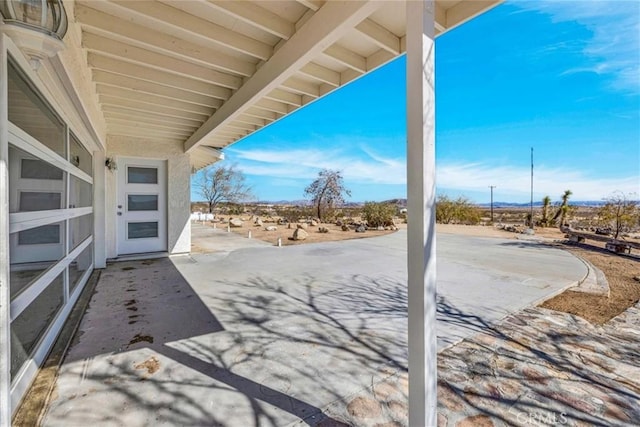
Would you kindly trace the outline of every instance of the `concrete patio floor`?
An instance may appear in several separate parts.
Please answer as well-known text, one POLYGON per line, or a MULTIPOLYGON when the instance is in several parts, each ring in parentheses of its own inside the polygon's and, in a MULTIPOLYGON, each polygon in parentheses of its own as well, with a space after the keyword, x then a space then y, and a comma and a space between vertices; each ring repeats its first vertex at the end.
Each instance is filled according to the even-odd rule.
MULTIPOLYGON (((225 239, 224 251, 179 257, 114 263, 104 270, 78 332, 64 362, 43 425, 53 426, 120 425, 134 426, 161 425, 256 426, 319 425, 369 425, 355 417, 359 411, 367 414, 366 407, 345 413, 348 401, 391 380, 399 381, 400 402, 406 402, 406 234, 402 232, 378 238, 278 248, 238 237, 242 242, 221 231, 194 226, 195 239, 225 239)), ((463 238, 439 235, 438 345, 441 350, 496 324, 505 316, 582 280, 587 270, 583 263, 568 253, 532 243, 498 239, 463 238)), ((386 411, 386 415, 402 425, 402 420, 386 411)))

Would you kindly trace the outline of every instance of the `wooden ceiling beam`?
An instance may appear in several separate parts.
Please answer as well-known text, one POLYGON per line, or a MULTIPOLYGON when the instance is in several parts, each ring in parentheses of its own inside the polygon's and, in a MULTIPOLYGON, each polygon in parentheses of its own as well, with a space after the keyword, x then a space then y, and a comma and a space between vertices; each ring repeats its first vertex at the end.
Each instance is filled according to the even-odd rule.
POLYGON ((253 125, 260 127, 267 125, 271 121, 263 119, 250 116, 246 115, 247 114, 242 114, 237 117, 236 120, 237 121, 253 125))
POLYGON ((94 33, 123 43, 159 53, 168 57, 190 62, 204 67, 217 69, 224 72, 247 76, 255 71, 255 65, 205 47, 196 45, 164 33, 137 25, 90 8, 79 6, 77 9, 78 19, 82 24, 84 31, 94 33))
POLYGON ((282 87, 286 88, 301 95, 305 95, 309 96, 313 98, 319 98, 320 94, 319 86, 302 80, 292 76, 283 82, 282 83, 282 87))
POLYGON ((326 49, 323 54, 347 67, 351 68, 361 73, 365 73, 367 71, 366 64, 366 58, 341 46, 334 44, 326 49))
POLYGON ((185 144, 185 151, 188 152, 198 145, 207 135, 225 123, 231 121, 259 99, 279 86, 292 76, 302 67, 312 61, 314 57, 336 42, 356 25, 376 11, 382 4, 377 2, 328 2, 321 7, 296 33, 274 53, 272 57, 249 78, 244 85, 193 134, 185 144))
POLYGON ((355 27, 357 31, 364 35, 379 47, 387 51, 392 54, 396 55, 400 55, 400 38, 370 19, 366 19, 355 27))
POLYGON ((118 127, 129 127, 134 129, 138 128, 142 130, 149 129, 156 129, 160 132, 172 133, 178 135, 189 136, 192 132, 191 130, 180 128, 171 127, 166 125, 159 125, 155 123, 133 121, 129 120, 116 118, 113 118, 107 121, 107 126, 118 127))
POLYGON ((144 66, 154 68, 161 71, 168 72, 214 84, 216 83, 216 78, 220 72, 216 70, 145 49, 84 31, 83 34, 83 46, 90 51, 102 53, 104 55, 131 62, 144 66))
POLYGON ((302 106, 302 99, 301 95, 289 92, 279 88, 277 88, 272 90, 272 91, 265 95, 265 98, 284 103, 289 105, 298 106, 302 106))
POLYGON ((147 113, 154 113, 156 114, 179 118, 184 118, 196 120, 206 120, 206 115, 182 111, 168 107, 164 105, 155 105, 137 101, 124 99, 106 95, 99 95, 99 101, 104 106, 110 106, 130 109, 147 113))
POLYGON ((118 75, 99 70, 94 70, 92 75, 95 83, 107 86, 123 88, 134 91, 162 97, 168 100, 178 100, 212 108, 219 108, 223 101, 220 99, 161 85, 144 80, 140 80, 126 76, 118 75))
POLYGON ((186 137, 181 135, 174 135, 148 131, 134 128, 122 127, 112 127, 107 129, 107 134, 115 135, 119 135, 143 139, 147 139, 156 140, 159 142, 164 142, 179 143, 185 140, 186 137))
POLYGON ((311 62, 300 69, 300 73, 332 86, 336 87, 340 86, 340 74, 337 72, 325 67, 315 63, 311 62))
POLYGON ((155 119, 141 118, 132 114, 120 113, 105 112, 104 115, 107 120, 123 121, 130 123, 140 123, 162 127, 193 132, 198 127, 194 125, 176 123, 156 117, 155 119))
POLYGON ((210 0, 206 3, 211 7, 224 12, 254 27, 262 30, 283 39, 288 40, 295 31, 295 25, 268 10, 261 7, 257 4, 246 2, 239 2, 224 0, 210 0))
POLYGON ((185 12, 180 1, 167 4, 156 1, 134 1, 124 0, 120 1, 112 0, 108 1, 80 0, 76 2, 95 9, 96 9, 152 30, 158 30, 184 40, 191 40, 202 46, 218 46, 259 59, 267 59, 271 54, 271 47, 263 43, 230 30, 205 19, 185 12))
POLYGON ((204 120, 200 120, 182 117, 172 117, 164 115, 159 115, 158 113, 141 111, 121 106, 103 105, 103 111, 106 116, 117 116, 124 115, 133 119, 138 119, 142 121, 147 120, 159 120, 163 122, 168 123, 191 127, 199 127, 204 120))
MULTIPOLYGON (((187 102, 182 100, 170 100, 161 96, 146 93, 133 90, 126 88, 97 84, 96 88, 98 95, 105 95, 128 100, 132 100, 153 105, 170 105, 173 109, 205 115, 206 116, 212 114, 216 107, 204 106, 187 102)), ((222 101, 217 101, 222 105, 222 101)))

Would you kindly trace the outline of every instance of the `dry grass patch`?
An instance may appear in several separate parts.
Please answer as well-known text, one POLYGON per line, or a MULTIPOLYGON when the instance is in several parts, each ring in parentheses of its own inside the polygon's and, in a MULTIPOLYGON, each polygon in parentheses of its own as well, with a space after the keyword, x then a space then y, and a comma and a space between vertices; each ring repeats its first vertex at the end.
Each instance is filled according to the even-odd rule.
POLYGON ((628 308, 636 304, 640 299, 640 282, 633 277, 640 277, 640 258, 636 257, 617 255, 605 250, 600 245, 590 244, 571 245, 563 244, 563 248, 590 262, 596 267, 603 271, 608 281, 610 288, 610 298, 569 291, 565 292, 543 303, 541 307, 569 313, 579 316, 594 324, 602 324, 622 313, 628 308))

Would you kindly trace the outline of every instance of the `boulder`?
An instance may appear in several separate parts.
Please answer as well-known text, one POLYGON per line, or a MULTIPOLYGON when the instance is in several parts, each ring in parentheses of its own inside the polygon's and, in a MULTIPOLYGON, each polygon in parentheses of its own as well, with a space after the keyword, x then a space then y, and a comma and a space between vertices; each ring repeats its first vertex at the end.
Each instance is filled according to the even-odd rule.
POLYGON ((237 218, 232 218, 234 219, 230 219, 229 222, 230 226, 233 227, 238 228, 243 226, 243 222, 241 219, 237 218))
POLYGON ((349 231, 349 227, 345 224, 344 223, 341 227, 342 231, 349 231))
POLYGON ((343 221, 339 219, 338 219, 335 224, 337 226, 341 227, 343 225, 343 221))
POLYGON ((263 222, 260 218, 256 218, 255 222, 253 223, 257 226, 263 226, 263 222))
POLYGON ((314 226, 312 227, 318 226, 318 222, 316 220, 312 220, 308 223, 312 226, 314 226))
POLYGON ((319 227, 318 231, 320 232, 318 233, 329 233, 329 229, 325 227, 319 227))
POLYGON ((302 229, 304 230, 308 229, 308 225, 305 223, 301 223, 297 224, 297 226, 298 229, 302 229))
POLYGON ((265 231, 277 231, 277 227, 275 226, 267 226, 266 228, 265 226, 265 231))
POLYGON ((308 233, 305 230, 301 228, 297 228, 294 232, 292 237, 294 241, 295 240, 304 240, 308 237, 308 233))
POLYGON ((360 224, 355 230, 356 233, 362 233, 366 232, 367 229, 365 225, 364 224, 360 224))

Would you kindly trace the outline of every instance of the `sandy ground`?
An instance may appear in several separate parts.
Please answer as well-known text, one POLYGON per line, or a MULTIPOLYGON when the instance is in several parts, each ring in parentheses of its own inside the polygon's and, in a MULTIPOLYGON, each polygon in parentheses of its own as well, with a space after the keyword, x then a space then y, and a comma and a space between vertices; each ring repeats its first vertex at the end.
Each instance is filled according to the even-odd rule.
MULTIPOLYGON (((605 250, 603 242, 589 240, 585 243, 577 244, 569 244, 560 230, 556 228, 538 228, 535 233, 536 237, 542 237, 548 244, 557 245, 588 261, 604 272, 610 287, 610 298, 567 291, 543 303, 542 307, 577 315, 594 324, 602 324, 626 310, 640 300, 640 254, 636 249, 632 255, 618 255, 605 250)), ((266 222, 261 226, 257 226, 247 219, 241 228, 230 228, 234 232, 247 236, 250 230, 253 238, 276 244, 279 237, 284 245, 300 244, 372 237, 391 233, 394 231, 385 231, 369 230, 364 233, 357 233, 352 230, 344 231, 334 224, 322 224, 313 227, 309 225, 307 229, 308 237, 302 241, 294 241, 289 239, 293 234, 296 225, 284 226, 266 222), (276 225, 278 231, 266 231, 265 226, 276 225), (329 228, 329 233, 321 233, 317 230, 319 226, 329 228)), ((446 224, 437 224, 438 233, 446 233, 482 237, 511 238, 515 239, 522 236, 493 226, 473 226, 446 224)), ((406 228, 406 224, 397 221, 398 228, 406 228)), ((217 224, 217 228, 226 228, 226 224, 217 224)))
MULTIPOLYGON (((344 231, 337 225, 324 223, 313 226, 307 224, 306 232, 308 233, 308 237, 304 240, 299 240, 295 241, 291 239, 298 224, 284 225, 279 225, 274 222, 268 222, 264 221, 262 226, 258 226, 251 221, 249 217, 243 217, 243 226, 238 228, 231 227, 231 231, 247 237, 250 230, 252 238, 264 241, 275 245, 280 237, 283 246, 309 243, 313 243, 344 240, 380 236, 394 232, 388 231, 368 230, 363 233, 356 233, 354 230, 344 231), (266 226, 273 226, 277 227, 277 231, 266 231, 266 226), (328 229, 329 233, 319 233, 319 227, 324 227, 328 229)), ((401 220, 397 220, 397 228, 406 228, 406 224, 401 224, 401 220)), ((226 229, 227 224, 223 223, 218 223, 215 227, 226 229)), ((227 221, 228 217, 220 217, 227 221)))
POLYGON ((587 260, 604 272, 610 287, 610 297, 608 298, 568 291, 545 302, 542 307, 565 312, 577 315, 594 324, 602 324, 621 313, 640 300, 640 256, 616 255, 603 249, 602 245, 590 244, 568 245, 564 244, 564 248, 578 256, 587 260))

